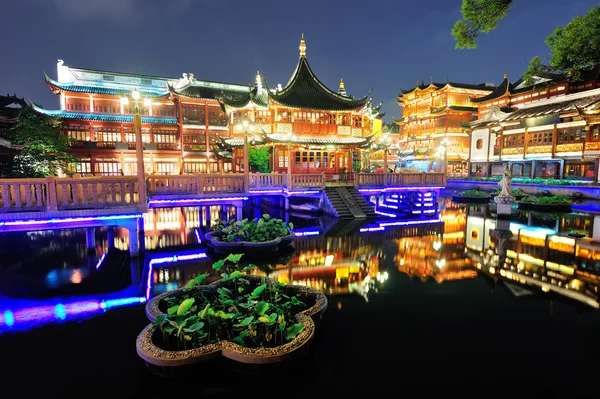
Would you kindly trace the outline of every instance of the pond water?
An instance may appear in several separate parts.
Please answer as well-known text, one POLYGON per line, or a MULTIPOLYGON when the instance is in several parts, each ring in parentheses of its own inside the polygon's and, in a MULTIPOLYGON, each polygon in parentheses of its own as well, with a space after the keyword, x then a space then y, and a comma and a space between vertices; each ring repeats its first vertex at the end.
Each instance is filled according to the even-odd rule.
MULTIPOLYGON (((130 260, 127 250, 129 238, 125 229, 96 228, 96 254, 87 255, 85 229, 2 234, 0 238, 0 375, 6 382, 35 377, 30 394, 61 393, 65 398, 94 392, 119 397, 163 397, 193 389, 202 396, 229 396, 235 394, 266 396, 278 394, 294 397, 313 391, 325 394, 354 395, 392 393, 476 393, 487 398, 490 389, 517 397, 596 397, 600 352, 600 323, 598 299, 600 275, 600 225, 600 217, 592 213, 550 214, 514 211, 510 222, 496 220, 495 206, 463 206, 442 197, 438 211, 419 218, 399 216, 391 205, 377 221, 355 222, 283 214, 276 210, 244 208, 245 216, 255 216, 266 211, 296 224, 295 251, 252 261, 260 266, 256 273, 268 275, 284 283, 309 285, 326 293, 330 304, 302 366, 274 378, 245 376, 222 369, 204 370, 201 381, 166 382, 150 374, 135 353, 135 338, 147 323, 142 306, 150 297, 180 287, 199 274, 210 272, 214 256, 204 243, 206 209, 192 208, 155 209, 144 216, 146 253, 138 260, 130 260)), ((211 219, 232 216, 235 211, 226 207, 210 207, 211 219)))

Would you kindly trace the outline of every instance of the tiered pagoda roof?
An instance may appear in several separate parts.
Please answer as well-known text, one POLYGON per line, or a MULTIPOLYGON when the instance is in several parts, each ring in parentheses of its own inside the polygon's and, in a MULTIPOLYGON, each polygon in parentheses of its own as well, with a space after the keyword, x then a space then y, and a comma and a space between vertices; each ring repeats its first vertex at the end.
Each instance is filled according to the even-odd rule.
POLYGON ((430 88, 436 91, 444 88, 447 86, 461 89, 476 90, 489 91, 494 89, 488 85, 484 83, 480 84, 468 84, 448 81, 443 83, 431 81, 427 86, 422 80, 419 84, 419 81, 414 88, 406 90, 401 89, 397 96, 400 98, 416 91, 424 90, 430 88))
POLYGON ((270 99, 279 104, 290 107, 302 109, 310 109, 326 111, 348 111, 361 109, 367 104, 370 95, 372 91, 364 97, 357 100, 350 96, 345 96, 334 91, 325 86, 316 76, 312 70, 306 58, 306 47, 302 36, 300 56, 297 66, 291 78, 285 87, 281 90, 272 91, 267 88, 270 99))

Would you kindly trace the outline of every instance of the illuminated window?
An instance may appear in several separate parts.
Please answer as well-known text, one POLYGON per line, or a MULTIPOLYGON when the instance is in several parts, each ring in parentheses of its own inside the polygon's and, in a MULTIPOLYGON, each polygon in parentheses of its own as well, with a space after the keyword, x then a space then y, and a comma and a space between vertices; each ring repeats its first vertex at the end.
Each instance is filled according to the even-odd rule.
POLYGON ((483 139, 478 139, 476 142, 476 147, 479 151, 480 150, 483 148, 483 139))

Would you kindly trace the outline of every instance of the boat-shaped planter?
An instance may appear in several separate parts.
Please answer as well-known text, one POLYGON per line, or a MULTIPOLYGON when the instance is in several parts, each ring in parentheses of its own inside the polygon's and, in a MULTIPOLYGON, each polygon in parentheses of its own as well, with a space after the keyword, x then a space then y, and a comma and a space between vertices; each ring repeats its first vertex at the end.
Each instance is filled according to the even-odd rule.
MULTIPOLYGON (((163 349, 155 343, 159 333, 153 324, 148 325, 138 336, 136 342, 137 353, 146 363, 149 368, 160 375, 177 375, 177 369, 204 362, 221 356, 241 364, 260 365, 271 364, 285 361, 305 353, 314 336, 316 322, 320 320, 327 307, 327 297, 321 292, 305 286, 285 285, 286 292, 312 304, 309 308, 297 313, 294 317, 297 322, 304 324, 304 330, 289 342, 275 347, 248 348, 227 340, 223 340, 196 348, 187 350, 175 351, 163 349)), ((165 314, 162 302, 166 298, 190 293, 182 288, 160 295, 150 300, 146 305, 146 316, 153 322, 160 314, 165 314)), ((276 284, 275 280, 266 277, 247 275, 243 277, 249 280, 255 284, 264 281, 268 286, 276 284)), ((223 281, 217 281, 207 285, 193 288, 208 291, 215 291, 223 285, 223 281)))
POLYGON ((222 254, 239 253, 246 253, 250 255, 255 255, 259 253, 274 252, 292 245, 295 236, 293 232, 283 237, 279 237, 273 240, 261 242, 242 241, 230 242, 218 240, 215 236, 211 235, 210 242, 210 246, 214 249, 216 253, 222 254))
POLYGON ((484 196, 461 196, 453 193, 452 197, 452 201, 458 203, 473 203, 482 204, 487 203, 489 202, 491 197, 490 195, 484 196))
POLYGON ((571 213, 572 204, 539 204, 528 202, 518 201, 518 208, 522 210, 529 210, 542 212, 547 213, 571 213))

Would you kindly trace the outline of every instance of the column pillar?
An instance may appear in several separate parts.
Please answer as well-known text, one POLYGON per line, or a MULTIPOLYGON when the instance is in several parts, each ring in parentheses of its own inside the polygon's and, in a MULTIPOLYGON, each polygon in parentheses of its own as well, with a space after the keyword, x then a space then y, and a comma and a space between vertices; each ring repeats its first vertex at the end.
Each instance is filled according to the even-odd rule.
POLYGON ((203 208, 204 212, 203 217, 205 221, 205 224, 208 229, 210 229, 211 225, 211 217, 210 206, 206 206, 203 208))
POLYGON ((86 228, 86 248, 88 253, 97 251, 96 250, 96 249, 95 228, 91 227, 87 227, 89 228, 86 228))
POLYGON ((241 221, 243 217, 243 209, 242 204, 237 204, 235 205, 236 213, 236 219, 237 221, 241 221))
POLYGON ((133 259, 139 256, 139 243, 138 230, 137 226, 133 226, 128 228, 129 238, 129 247, 130 255, 133 259))
POLYGON ((290 206, 289 199, 288 197, 285 197, 285 210, 288 211, 290 210, 290 206))
POLYGON ((535 174, 536 160, 532 160, 531 168, 531 172, 530 175, 531 179, 535 178, 535 174))
POLYGON ((114 228, 111 226, 109 226, 107 232, 108 249, 113 249, 114 247, 114 239, 115 241, 114 232, 114 228))

